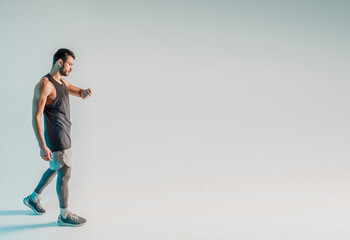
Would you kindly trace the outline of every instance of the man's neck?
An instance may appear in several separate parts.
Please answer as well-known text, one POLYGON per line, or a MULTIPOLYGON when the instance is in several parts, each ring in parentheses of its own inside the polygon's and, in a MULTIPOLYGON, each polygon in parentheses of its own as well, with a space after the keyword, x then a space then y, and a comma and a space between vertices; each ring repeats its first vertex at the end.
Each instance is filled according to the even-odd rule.
POLYGON ((51 76, 53 78, 58 82, 60 83, 61 82, 60 80, 62 76, 58 70, 51 69, 51 71, 49 73, 51 76))

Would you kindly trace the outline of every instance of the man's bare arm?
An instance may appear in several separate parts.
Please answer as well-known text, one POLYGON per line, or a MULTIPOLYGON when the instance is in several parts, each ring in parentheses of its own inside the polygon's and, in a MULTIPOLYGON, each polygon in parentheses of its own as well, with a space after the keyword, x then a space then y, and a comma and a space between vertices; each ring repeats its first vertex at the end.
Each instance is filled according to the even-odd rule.
POLYGON ((85 90, 75 86, 72 84, 71 84, 66 80, 62 78, 62 79, 65 83, 67 87, 69 94, 73 95, 74 96, 80 97, 84 99, 87 99, 92 93, 91 89, 85 89, 85 90))
POLYGON ((40 81, 36 86, 34 90, 33 104, 32 109, 32 123, 35 134, 40 148, 41 156, 43 159, 48 161, 52 159, 52 154, 50 150, 46 145, 44 137, 43 128, 41 121, 42 116, 45 106, 47 99, 47 98, 52 90, 52 85, 49 81, 49 80, 43 78, 40 81))

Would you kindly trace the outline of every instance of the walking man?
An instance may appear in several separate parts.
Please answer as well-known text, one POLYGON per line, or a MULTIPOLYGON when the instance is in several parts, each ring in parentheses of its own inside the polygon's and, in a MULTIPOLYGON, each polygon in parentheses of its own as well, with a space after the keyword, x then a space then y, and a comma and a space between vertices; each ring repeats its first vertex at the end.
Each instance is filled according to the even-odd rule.
POLYGON ((62 48, 55 53, 53 59, 53 64, 50 72, 41 79, 34 89, 33 108, 32 114, 33 116, 32 122, 34 131, 39 145, 41 158, 49 163, 49 167, 45 172, 33 193, 23 200, 24 204, 33 210, 36 214, 44 214, 45 211, 41 205, 39 198, 44 189, 53 179, 57 174, 57 187, 56 187, 60 208, 60 214, 58 218, 58 224, 65 226, 82 226, 87 220, 73 213, 68 210, 68 182, 71 176, 72 160, 72 154, 70 134, 71 130, 70 113, 69 94, 86 99, 92 94, 90 89, 83 90, 69 83, 63 76, 68 76, 73 69, 75 57, 74 53, 67 49, 62 48), (44 122, 45 128, 42 127, 41 119, 44 112, 44 122))

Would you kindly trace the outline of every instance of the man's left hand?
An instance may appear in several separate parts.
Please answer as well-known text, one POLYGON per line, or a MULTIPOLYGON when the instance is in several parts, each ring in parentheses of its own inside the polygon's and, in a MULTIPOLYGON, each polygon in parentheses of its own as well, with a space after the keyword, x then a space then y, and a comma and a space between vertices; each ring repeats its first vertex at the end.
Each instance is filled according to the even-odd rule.
POLYGON ((87 99, 90 95, 91 97, 92 92, 90 88, 88 89, 86 89, 81 92, 81 96, 83 99, 87 99))

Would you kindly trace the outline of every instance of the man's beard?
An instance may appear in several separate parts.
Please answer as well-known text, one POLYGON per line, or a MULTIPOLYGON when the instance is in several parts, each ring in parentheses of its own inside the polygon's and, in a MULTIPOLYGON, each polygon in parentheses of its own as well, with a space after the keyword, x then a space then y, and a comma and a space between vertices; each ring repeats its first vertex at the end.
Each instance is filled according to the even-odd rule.
POLYGON ((63 66, 62 65, 59 69, 60 74, 63 76, 68 76, 69 72, 65 71, 64 70, 63 66))

